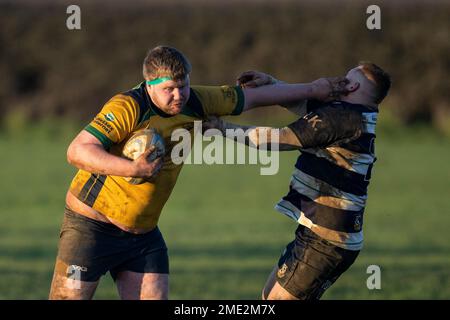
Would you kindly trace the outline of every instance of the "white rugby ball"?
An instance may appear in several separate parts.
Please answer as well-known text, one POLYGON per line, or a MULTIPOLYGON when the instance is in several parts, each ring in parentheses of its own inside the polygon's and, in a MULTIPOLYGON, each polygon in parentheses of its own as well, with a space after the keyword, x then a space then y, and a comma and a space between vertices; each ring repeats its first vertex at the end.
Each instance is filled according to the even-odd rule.
MULTIPOLYGON (((162 138, 155 130, 150 128, 151 129, 143 129, 139 130, 132 135, 125 144, 122 151, 122 156, 128 159, 133 160, 137 159, 141 155, 153 145, 157 148, 149 155, 148 159, 151 161, 155 160, 156 158, 164 156, 165 150, 164 140, 162 138)), ((145 178, 125 177, 124 179, 131 184, 137 185, 145 182, 145 178)))

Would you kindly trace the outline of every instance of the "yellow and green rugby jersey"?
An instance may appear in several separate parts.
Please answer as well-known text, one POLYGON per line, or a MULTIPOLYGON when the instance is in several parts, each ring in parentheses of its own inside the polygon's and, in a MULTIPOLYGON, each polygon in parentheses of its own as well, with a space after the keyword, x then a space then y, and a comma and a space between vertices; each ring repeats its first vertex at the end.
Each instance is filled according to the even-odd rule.
POLYGON ((242 112, 244 104, 244 96, 240 87, 221 86, 223 87, 192 86, 190 90, 190 97, 186 105, 180 113, 173 116, 166 114, 154 105, 148 95, 143 83, 131 90, 115 96, 105 104, 101 111, 85 129, 101 141, 106 150, 115 155, 120 155, 123 146, 130 136, 136 131, 143 128, 154 128, 164 139, 166 150, 162 169, 159 174, 148 182, 138 185, 129 184, 122 177, 89 173, 80 169, 71 183, 70 190, 79 200, 101 213, 128 227, 135 228, 152 228, 157 224, 162 208, 169 197, 175 184, 182 166, 174 164, 171 159, 171 150, 179 141, 171 141, 171 134, 175 129, 184 128, 190 131, 193 143, 193 121, 203 119, 209 115, 237 115, 242 112))

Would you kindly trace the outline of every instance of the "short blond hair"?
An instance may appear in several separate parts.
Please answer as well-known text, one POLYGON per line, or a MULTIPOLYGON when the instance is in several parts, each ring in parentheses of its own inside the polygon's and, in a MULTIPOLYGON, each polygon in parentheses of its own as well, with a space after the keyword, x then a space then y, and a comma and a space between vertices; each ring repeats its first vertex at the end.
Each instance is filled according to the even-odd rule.
POLYGON ((168 77, 175 81, 184 80, 189 73, 191 72, 192 68, 190 63, 186 56, 178 50, 172 47, 166 46, 157 46, 149 51, 143 62, 143 75, 146 80, 153 80, 157 78, 168 77))

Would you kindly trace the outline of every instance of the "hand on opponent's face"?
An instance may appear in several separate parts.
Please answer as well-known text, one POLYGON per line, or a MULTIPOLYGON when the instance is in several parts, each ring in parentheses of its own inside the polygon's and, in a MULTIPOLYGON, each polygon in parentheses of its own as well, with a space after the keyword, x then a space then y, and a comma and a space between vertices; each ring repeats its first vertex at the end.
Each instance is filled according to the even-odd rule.
MULTIPOLYGON (((346 77, 326 77, 324 78, 319 78, 311 83, 314 93, 316 99, 324 101, 329 101, 337 99, 341 96, 349 93, 346 87, 349 81, 346 77)), ((270 75, 259 71, 245 71, 237 79, 237 85, 238 85, 244 88, 253 88, 278 83, 279 81, 270 75)))
POLYGON ((349 91, 346 87, 349 81, 346 77, 329 77, 325 78, 320 78, 312 82, 313 89, 315 98, 322 101, 330 101, 338 99, 340 96, 348 94, 349 91))

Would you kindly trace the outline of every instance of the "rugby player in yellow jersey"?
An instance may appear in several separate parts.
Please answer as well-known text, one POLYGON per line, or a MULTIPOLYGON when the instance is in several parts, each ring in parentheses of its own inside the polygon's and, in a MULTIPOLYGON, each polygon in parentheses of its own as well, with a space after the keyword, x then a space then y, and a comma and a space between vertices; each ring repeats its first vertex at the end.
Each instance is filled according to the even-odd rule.
POLYGON ((58 251, 49 299, 92 299, 101 276, 109 271, 114 279, 121 299, 167 299, 169 265, 166 245, 157 225, 161 211, 175 184, 182 166, 174 164, 170 157, 175 142, 171 142, 171 133, 178 128, 190 129, 193 134, 193 120, 204 119, 208 116, 237 115, 243 111, 259 106, 287 103, 304 99, 327 97, 333 89, 328 81, 319 81, 309 84, 274 85, 269 87, 245 89, 230 86, 214 87, 190 85, 189 77, 191 66, 187 58, 175 48, 160 46, 149 51, 143 63, 143 74, 145 81, 131 90, 114 96, 103 107, 91 123, 74 138, 67 151, 67 160, 79 169, 67 192, 65 215, 61 229, 58 251), (121 149, 129 137, 142 128, 152 128, 164 138, 166 155, 152 162, 147 159, 152 149, 133 161, 120 157, 121 149), (146 178, 146 182, 138 185, 129 184, 123 177, 133 177, 146 178))

